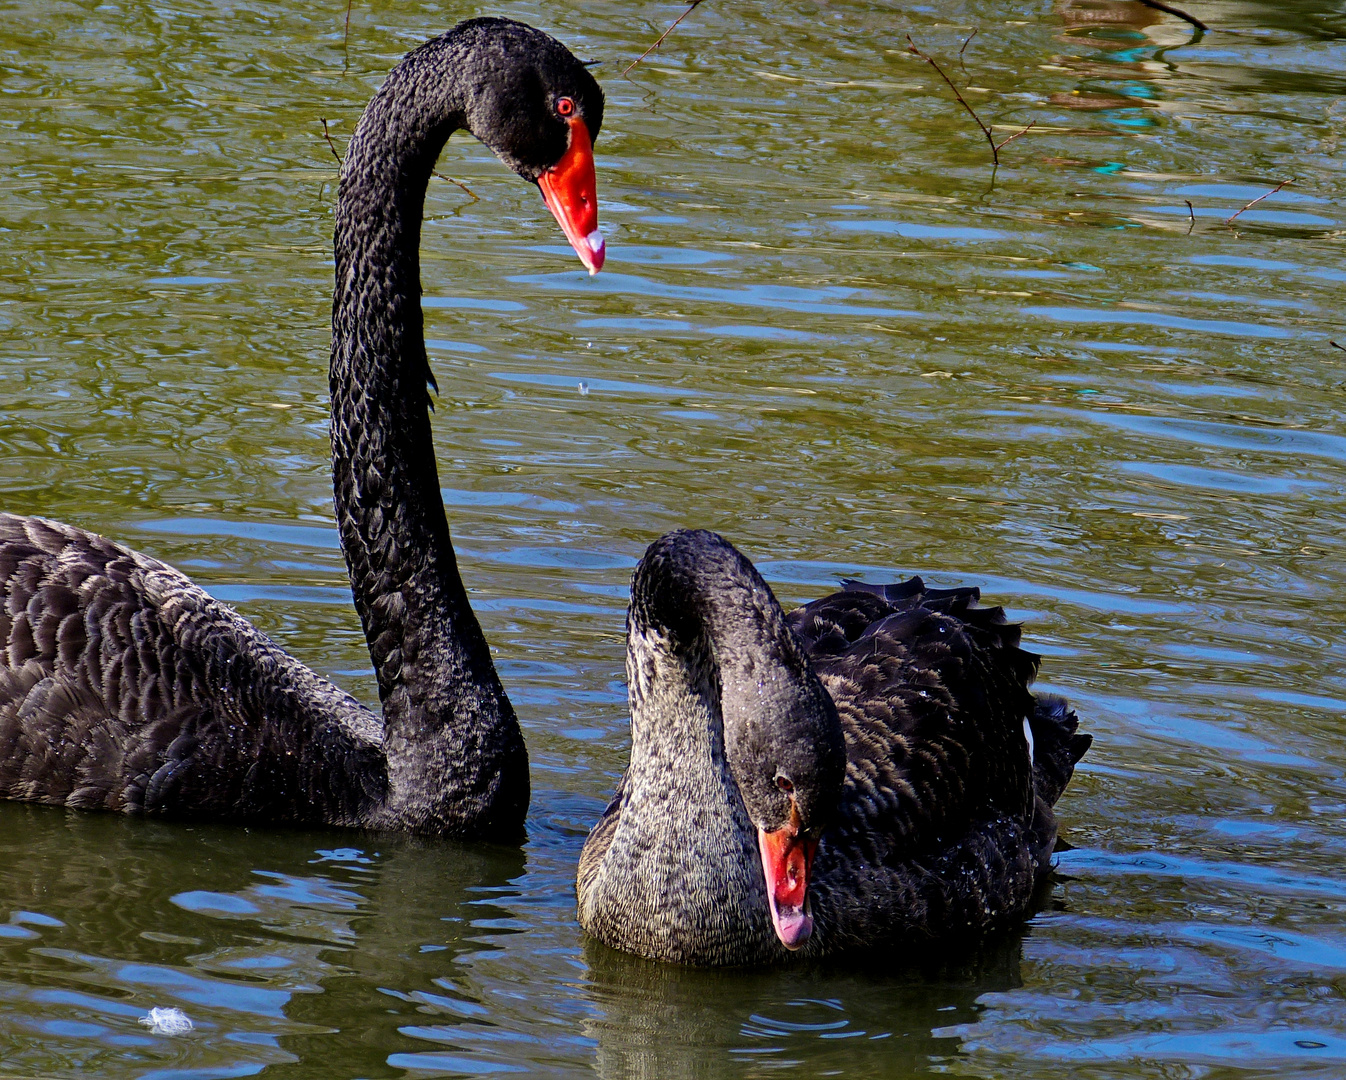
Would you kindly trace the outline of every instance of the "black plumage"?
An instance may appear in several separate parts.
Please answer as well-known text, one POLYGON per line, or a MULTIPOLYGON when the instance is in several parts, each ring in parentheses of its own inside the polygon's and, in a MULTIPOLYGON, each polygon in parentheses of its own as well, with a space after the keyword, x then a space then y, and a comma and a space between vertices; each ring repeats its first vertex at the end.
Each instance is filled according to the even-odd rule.
POLYGON ((808 876, 807 937, 791 945, 806 957, 982 935, 1022 920, 1049 866, 1056 835, 1053 807, 1090 742, 1061 698, 1031 694, 1038 658, 1019 647, 1020 633, 999 608, 979 608, 977 589, 928 590, 919 578, 888 587, 855 583, 786 615, 749 561, 715 533, 670 533, 651 547, 635 572, 627 630, 633 741, 631 763, 582 854, 577 885, 581 923, 601 941, 654 958, 707 965, 773 962, 790 956, 769 901, 758 834, 779 832, 817 843, 808 876), (844 739, 844 779, 836 775, 829 743, 844 739))
MULTIPOLYGON (((580 62, 550 36, 510 20, 477 18, 414 50, 393 70, 362 116, 346 153, 337 207, 330 381, 335 509, 355 600, 378 678, 383 716, 373 713, 290 657, 240 616, 161 563, 82 530, 35 518, 0 516, 0 645, 0 796, 48 804, 228 820, 320 823, 469 836, 519 836, 530 793, 523 737, 458 574, 442 504, 428 414, 428 368, 422 330, 418 250, 424 196, 433 165, 450 133, 465 126, 523 178, 536 183, 565 155, 577 122, 595 137, 602 120, 602 92, 580 62)), ((594 240, 587 255, 601 263, 601 241, 594 240)))
POLYGON ((0 615, 0 640, 7 644, 0 672, 0 792, 10 798, 81 808, 241 819, 358 824, 384 803, 389 788, 377 716, 294 660, 243 619, 168 566, 76 528, 34 518, 0 515, 0 579, 6 604, 0 615))

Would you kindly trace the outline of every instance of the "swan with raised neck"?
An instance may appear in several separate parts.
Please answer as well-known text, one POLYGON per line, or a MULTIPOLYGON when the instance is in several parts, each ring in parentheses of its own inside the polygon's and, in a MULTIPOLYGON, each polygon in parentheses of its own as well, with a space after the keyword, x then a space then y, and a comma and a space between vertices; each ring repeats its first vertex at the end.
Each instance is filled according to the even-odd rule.
POLYGON ((590 272, 603 265, 591 147, 602 123, 603 95, 581 62, 546 34, 510 20, 476 18, 408 53, 377 92, 357 125, 342 170, 336 217, 331 369, 332 455, 336 513, 352 589, 376 670, 383 713, 378 716, 280 650, 271 640, 174 569, 96 535, 37 517, 0 516, 0 796, 48 804, 212 819, 342 825, 446 835, 519 837, 529 798, 528 762, 521 732, 459 577, 440 495, 428 414, 430 374, 423 341, 418 250, 424 197, 433 164, 453 130, 466 127, 516 173, 535 184, 590 272))

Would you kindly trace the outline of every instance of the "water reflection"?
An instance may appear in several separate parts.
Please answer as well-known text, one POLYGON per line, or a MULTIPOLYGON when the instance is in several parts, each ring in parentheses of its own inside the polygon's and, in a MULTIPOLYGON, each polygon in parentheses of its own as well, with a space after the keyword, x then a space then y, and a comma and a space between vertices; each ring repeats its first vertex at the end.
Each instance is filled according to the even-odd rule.
MULTIPOLYGON (((1173 21, 1171 17, 1135 0, 1059 0, 1054 9, 1063 24, 1069 28, 1102 26, 1111 27, 1119 26, 1141 31, 1167 21, 1173 21)), ((1102 48, 1116 47, 1102 38, 1082 37, 1078 39, 1091 47, 1102 48)))
POLYGON ((399 837, 383 838, 376 850, 329 845, 361 837, 329 833, 275 832, 184 826, 7 804, 0 809, 0 913, 9 913, 9 933, 0 932, 0 998, 12 1005, 0 1026, 7 1068, 45 1072, 46 1037, 61 1036, 85 1067, 101 1074, 130 1064, 188 1070, 185 1075, 236 1075, 309 1058, 317 1050, 363 1076, 380 1072, 406 1021, 397 1009, 367 1010, 361 1003, 373 987, 414 1009, 428 1005, 469 1015, 486 1012, 479 987, 456 973, 465 959, 499 947, 493 943, 519 928, 508 905, 524 863, 521 851, 485 846, 424 845, 399 837), (154 1036, 137 1024, 150 1008, 173 1006, 188 1013, 196 1032, 182 1037, 154 1036), (332 1016, 361 1015, 359 1023, 332 1027, 332 1016), (36 1010, 46 1018, 36 1023, 26 1017, 36 1010))
POLYGON ((584 987, 594 1007, 583 1028, 596 1043, 598 1072, 601 1077, 684 1078, 718 1075, 732 1067, 807 1075, 826 1075, 837 1068, 851 1076, 884 1077, 942 1073, 961 1056, 959 1038, 946 1029, 977 1022, 982 994, 1020 987, 1021 940, 1016 937, 995 943, 974 957, 919 967, 897 959, 873 964, 866 970, 817 968, 778 973, 704 971, 651 963, 587 942, 583 952, 587 969, 584 987))

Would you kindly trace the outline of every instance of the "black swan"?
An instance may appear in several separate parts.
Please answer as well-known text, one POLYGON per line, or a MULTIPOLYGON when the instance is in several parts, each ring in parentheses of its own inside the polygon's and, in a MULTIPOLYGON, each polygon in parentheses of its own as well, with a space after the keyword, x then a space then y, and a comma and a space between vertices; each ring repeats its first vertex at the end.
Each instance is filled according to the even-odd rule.
POLYGON ((602 123, 603 94, 584 66, 560 43, 533 28, 503 19, 470 20, 406 55, 375 94, 354 131, 341 172, 334 241, 336 263, 330 376, 335 509, 355 600, 377 673, 382 718, 289 656, 253 626, 172 568, 88 532, 39 518, 0 515, 0 643, 0 797, 50 804, 213 819, 338 825, 447 835, 510 838, 520 835, 529 799, 528 761, 522 735, 459 577, 440 494, 428 412, 430 375, 423 337, 418 248, 426 186, 441 149, 455 129, 467 128, 516 173, 537 185, 586 267, 596 273, 603 261, 591 147, 602 123))
POLYGON ((786 615, 753 565, 722 537, 706 531, 677 531, 656 540, 634 571, 627 625, 627 668, 632 724, 631 759, 612 800, 583 847, 577 879, 578 919, 590 934, 608 945, 653 959, 705 966, 758 963, 876 949, 917 949, 923 941, 973 939, 1023 918, 1048 871, 1057 831, 1052 808, 1091 742, 1061 699, 1029 692, 1038 658, 1018 648, 1019 627, 1006 624, 1002 608, 979 608, 977 589, 927 590, 919 578, 888 587, 856 583, 786 615))

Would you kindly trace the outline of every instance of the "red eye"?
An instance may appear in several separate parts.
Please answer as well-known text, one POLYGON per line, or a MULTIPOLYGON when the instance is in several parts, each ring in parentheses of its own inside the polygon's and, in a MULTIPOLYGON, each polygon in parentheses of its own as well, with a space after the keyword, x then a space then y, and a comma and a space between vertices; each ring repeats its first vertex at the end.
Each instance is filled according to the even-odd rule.
POLYGON ((562 97, 557 100, 555 106, 556 110, 559 115, 564 117, 572 115, 575 111, 575 103, 570 97, 562 97))

